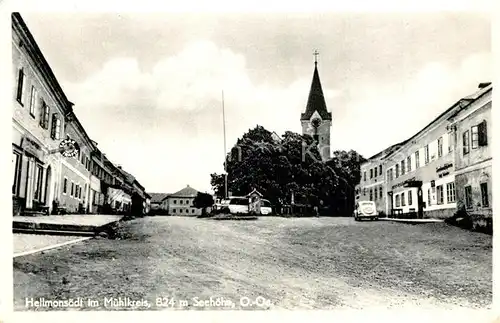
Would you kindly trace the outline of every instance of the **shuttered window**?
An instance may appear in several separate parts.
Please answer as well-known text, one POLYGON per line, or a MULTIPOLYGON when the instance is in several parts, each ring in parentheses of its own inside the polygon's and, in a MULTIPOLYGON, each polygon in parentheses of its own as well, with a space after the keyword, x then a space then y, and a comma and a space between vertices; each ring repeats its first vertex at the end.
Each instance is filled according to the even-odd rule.
POLYGON ((52 116, 52 123, 51 134, 51 138, 55 140, 59 140, 60 139, 61 125, 61 121, 59 117, 55 112, 52 116))
POLYGON ((487 137, 487 124, 486 120, 483 120, 478 126, 478 132, 479 146, 487 146, 488 142, 487 137))

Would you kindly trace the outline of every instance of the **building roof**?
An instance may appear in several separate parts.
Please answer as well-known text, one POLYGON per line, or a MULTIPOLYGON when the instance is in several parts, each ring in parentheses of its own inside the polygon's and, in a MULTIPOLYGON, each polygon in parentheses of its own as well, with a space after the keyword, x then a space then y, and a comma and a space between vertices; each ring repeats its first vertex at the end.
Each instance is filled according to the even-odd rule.
POLYGON ((386 155, 385 157, 387 157, 396 151, 402 146, 408 142, 413 140, 437 122, 445 117, 449 118, 455 114, 468 106, 484 94, 492 89, 491 83, 483 83, 479 84, 479 90, 473 94, 460 99, 454 104, 439 115, 434 119, 427 125, 407 140, 403 142, 403 144, 386 155))
POLYGON ((382 158, 386 156, 394 151, 406 143, 409 140, 404 140, 406 141, 403 141, 388 147, 376 154, 367 159, 367 163, 368 162, 371 160, 382 158))
POLYGON ((487 82, 489 83, 480 83, 476 92, 468 96, 464 97, 461 101, 463 101, 463 103, 454 113, 449 116, 448 120, 452 119, 462 111, 470 106, 470 104, 477 100, 487 93, 492 91, 492 86, 491 82, 487 82))
POLYGON ((320 116, 324 120, 332 120, 332 116, 330 112, 328 112, 325 101, 317 67, 317 62, 315 62, 315 65, 313 77, 310 90, 305 112, 301 114, 301 120, 309 120, 315 112, 316 110, 320 116))
POLYGON ((172 194, 169 194, 168 197, 193 197, 197 196, 198 192, 198 191, 188 185, 187 186, 179 191, 172 194))
POLYGON ((170 194, 166 193, 146 193, 149 194, 151 197, 151 203, 160 203, 170 194))

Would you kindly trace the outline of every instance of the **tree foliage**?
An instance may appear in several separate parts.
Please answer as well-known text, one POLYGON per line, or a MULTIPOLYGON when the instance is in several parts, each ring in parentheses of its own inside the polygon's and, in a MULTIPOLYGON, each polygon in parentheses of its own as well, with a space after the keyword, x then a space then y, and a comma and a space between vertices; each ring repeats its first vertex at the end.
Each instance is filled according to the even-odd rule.
MULTIPOLYGON (((274 139, 271 132, 260 126, 258 126, 244 134, 230 151, 226 159, 228 179, 228 191, 237 196, 247 195, 254 188, 258 190, 275 205, 290 204, 293 196, 295 204, 304 204, 314 206, 322 206, 330 208, 340 204, 344 205, 352 200, 347 194, 354 194, 354 190, 348 190, 349 186, 353 188, 359 178, 359 163, 362 157, 352 150, 348 152, 339 151, 334 153, 334 158, 326 163, 322 162, 319 152, 311 136, 286 131, 280 140, 274 139)), ((211 175, 211 183, 216 195, 220 197, 224 196, 224 174, 215 174, 211 175)))

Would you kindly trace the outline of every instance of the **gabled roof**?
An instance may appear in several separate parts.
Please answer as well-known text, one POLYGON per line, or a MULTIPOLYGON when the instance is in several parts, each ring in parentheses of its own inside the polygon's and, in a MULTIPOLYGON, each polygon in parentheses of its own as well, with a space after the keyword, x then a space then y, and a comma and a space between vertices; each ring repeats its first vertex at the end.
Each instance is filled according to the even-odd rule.
POLYGON ((260 197, 264 196, 256 189, 253 189, 251 192, 246 195, 246 197, 248 197, 252 195, 252 194, 256 194, 260 196, 260 197))
POLYGON ((301 114, 301 120, 309 120, 315 112, 316 110, 320 116, 324 120, 332 120, 332 116, 330 112, 328 112, 325 101, 317 67, 317 62, 315 62, 315 67, 309 95, 306 107, 306 111, 301 114))
POLYGON ((198 191, 188 185, 186 187, 175 193, 168 195, 168 197, 195 197, 198 193, 198 191))
POLYGON ((151 203, 160 203, 170 194, 166 193, 148 193, 151 197, 151 203))

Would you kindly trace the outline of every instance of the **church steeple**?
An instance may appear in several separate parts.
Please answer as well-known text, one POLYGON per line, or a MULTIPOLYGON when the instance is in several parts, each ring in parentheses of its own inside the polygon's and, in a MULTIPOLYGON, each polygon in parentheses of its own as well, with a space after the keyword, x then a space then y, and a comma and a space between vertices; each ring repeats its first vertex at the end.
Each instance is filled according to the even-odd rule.
POLYGON ((323 120, 332 120, 331 113, 327 111, 326 105, 321 84, 317 67, 317 55, 320 55, 316 50, 313 55, 315 56, 315 64, 313 76, 305 113, 301 113, 301 120, 309 120, 316 110, 323 120))
POLYGON ((315 56, 313 77, 307 103, 305 112, 301 114, 302 133, 305 134, 311 135, 317 144, 322 160, 325 161, 329 160, 331 155, 330 146, 330 131, 332 124, 332 114, 327 109, 317 67, 317 56, 320 54, 316 51, 312 54, 315 56))

